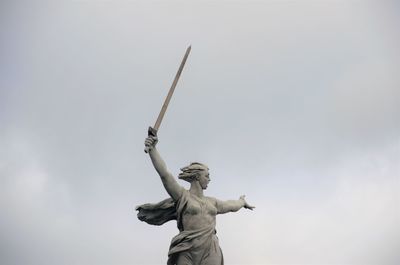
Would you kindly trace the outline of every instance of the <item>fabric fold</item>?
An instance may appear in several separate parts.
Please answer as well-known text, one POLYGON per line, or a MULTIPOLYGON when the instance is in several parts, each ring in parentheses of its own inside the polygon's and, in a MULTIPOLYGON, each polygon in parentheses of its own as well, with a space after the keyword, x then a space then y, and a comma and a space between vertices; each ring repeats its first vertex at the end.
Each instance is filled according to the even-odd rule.
POLYGON ((141 205, 137 206, 136 209, 138 212, 137 216, 139 220, 140 220, 152 225, 161 225, 171 220, 177 220, 176 206, 174 201, 170 198, 169 198, 155 204, 148 203, 141 205))
POLYGON ((195 230, 185 230, 182 221, 182 217, 188 203, 191 198, 190 191, 184 190, 179 200, 175 201, 169 198, 155 204, 144 204, 137 207, 139 220, 143 221, 149 224, 156 225, 161 225, 171 220, 177 220, 177 225, 180 233, 173 238, 171 242, 168 254, 168 260, 167 265, 175 265, 180 254, 181 255, 189 255, 192 262, 189 264, 224 265, 222 252, 219 246, 218 239, 216 235, 215 222, 195 230))

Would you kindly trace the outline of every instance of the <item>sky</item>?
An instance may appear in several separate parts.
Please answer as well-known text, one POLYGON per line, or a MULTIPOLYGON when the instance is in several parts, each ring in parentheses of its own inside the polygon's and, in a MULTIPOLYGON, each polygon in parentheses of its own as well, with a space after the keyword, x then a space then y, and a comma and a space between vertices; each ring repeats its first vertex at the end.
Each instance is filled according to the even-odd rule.
POLYGON ((217 230, 226 265, 283 264, 394 265, 400 263, 400 62, 400 1, 346 0, 186 1, 82 0, 31 1, 4 1, 0 8, 0 265, 153 265, 166 264, 170 239, 179 232, 174 221, 159 227, 140 222, 136 217, 135 206, 143 203, 160 201, 168 196, 148 157, 143 151, 148 126, 153 125, 187 47, 192 44, 192 50, 159 131, 158 148, 172 173, 177 176, 180 168, 194 161, 205 163, 210 169, 211 182, 205 194, 222 200, 237 199, 244 193, 248 202, 257 208, 217 216, 217 230))

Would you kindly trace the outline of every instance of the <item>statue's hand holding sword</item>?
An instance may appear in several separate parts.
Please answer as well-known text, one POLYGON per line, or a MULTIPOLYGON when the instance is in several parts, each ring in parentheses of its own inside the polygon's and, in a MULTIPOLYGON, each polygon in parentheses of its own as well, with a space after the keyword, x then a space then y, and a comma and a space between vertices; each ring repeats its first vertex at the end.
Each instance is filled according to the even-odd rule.
POLYGON ((182 61, 178 70, 175 77, 170 89, 159 114, 154 126, 153 127, 149 127, 148 132, 148 137, 145 142, 145 147, 144 151, 147 153, 154 147, 158 140, 157 139, 157 133, 160 126, 162 120, 166 111, 178 81, 183 69, 191 49, 191 46, 189 46, 186 51, 182 61), (154 139, 150 141, 149 139, 154 139))

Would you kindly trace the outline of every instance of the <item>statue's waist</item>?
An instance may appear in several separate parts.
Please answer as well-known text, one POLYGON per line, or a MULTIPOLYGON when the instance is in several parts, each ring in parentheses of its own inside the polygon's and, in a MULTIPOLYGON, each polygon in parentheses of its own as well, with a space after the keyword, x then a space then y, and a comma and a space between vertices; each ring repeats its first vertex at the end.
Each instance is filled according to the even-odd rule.
POLYGON ((205 228, 215 228, 216 225, 215 218, 208 216, 184 216, 182 220, 182 223, 184 230, 197 230, 205 228))

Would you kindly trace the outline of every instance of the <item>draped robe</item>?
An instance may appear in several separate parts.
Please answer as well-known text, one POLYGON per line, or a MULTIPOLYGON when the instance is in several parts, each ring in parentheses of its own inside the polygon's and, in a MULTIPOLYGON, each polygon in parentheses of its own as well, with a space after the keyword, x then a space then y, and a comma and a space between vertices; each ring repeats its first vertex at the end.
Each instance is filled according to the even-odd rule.
POLYGON ((219 246, 218 239, 216 235, 215 222, 195 230, 185 230, 182 221, 182 217, 190 200, 195 200, 188 190, 184 190, 180 198, 175 202, 170 198, 155 204, 144 204, 137 207, 138 213, 138 219, 153 225, 161 225, 171 220, 177 220, 177 225, 180 232, 172 240, 169 248, 167 265, 224 265, 222 252, 219 246))

